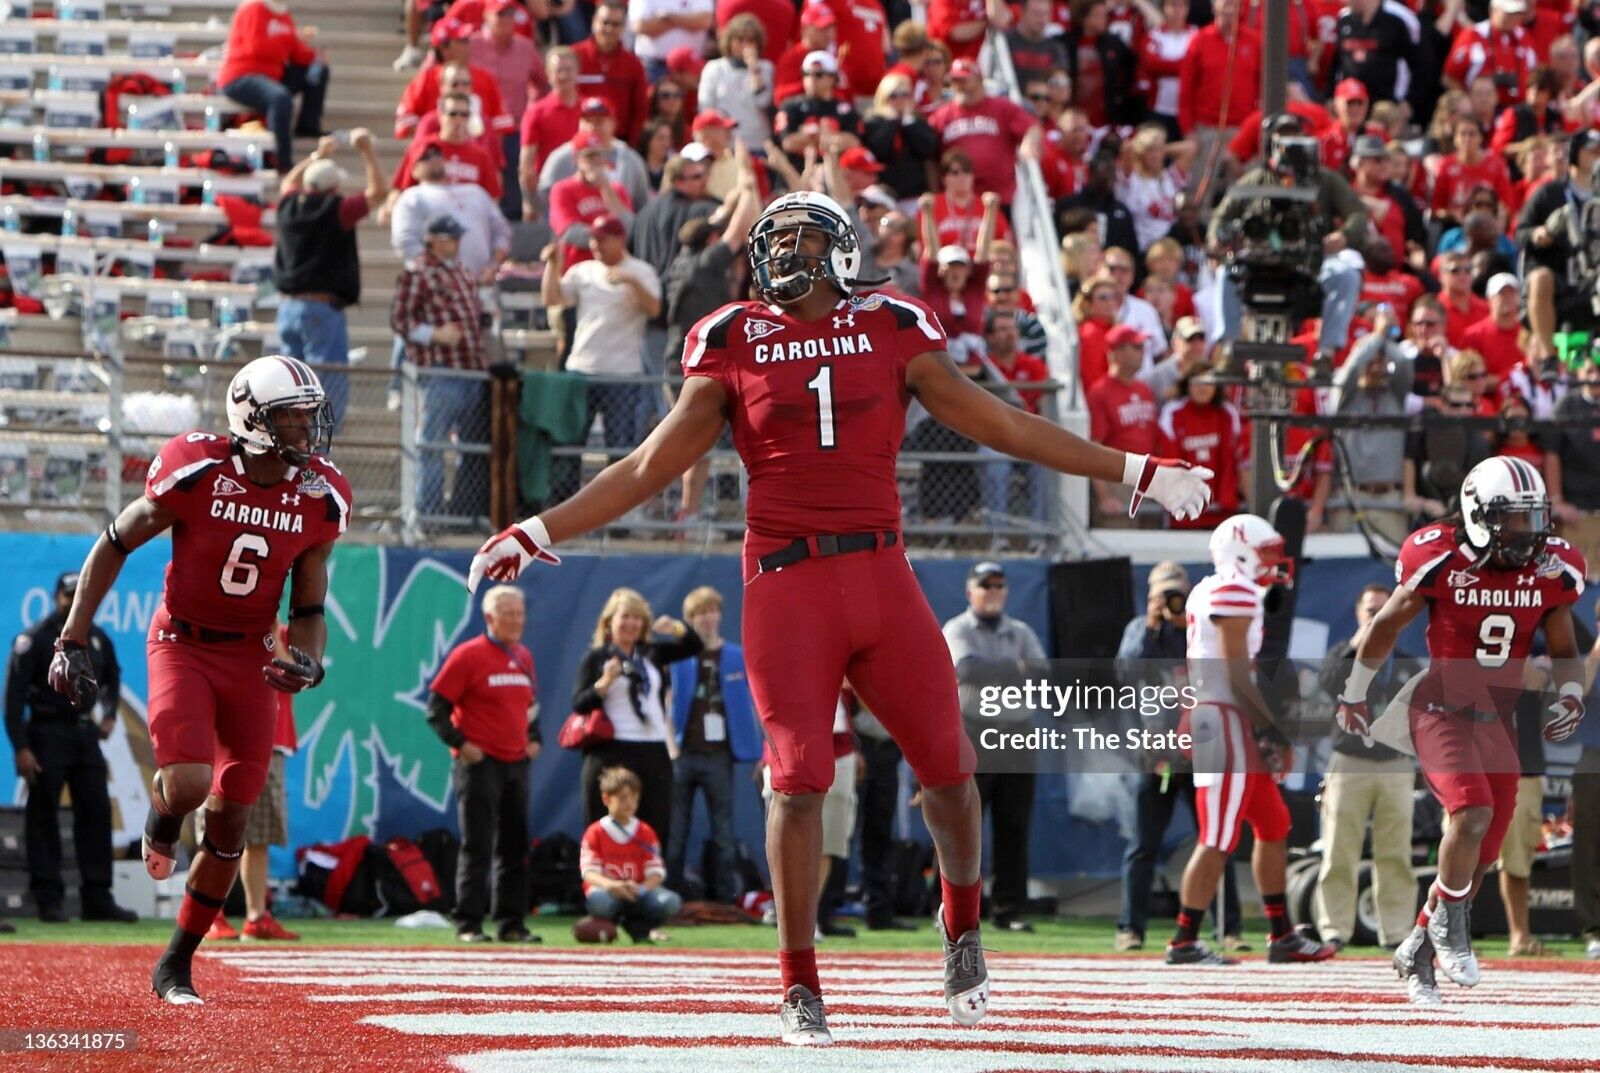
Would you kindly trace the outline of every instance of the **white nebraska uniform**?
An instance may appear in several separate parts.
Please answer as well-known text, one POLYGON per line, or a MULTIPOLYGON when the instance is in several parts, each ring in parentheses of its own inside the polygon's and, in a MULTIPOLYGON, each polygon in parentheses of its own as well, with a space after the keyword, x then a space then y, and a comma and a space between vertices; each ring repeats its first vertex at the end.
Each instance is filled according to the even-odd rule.
POLYGON ((1249 718, 1235 701, 1228 681, 1217 618, 1249 618, 1251 622, 1247 637, 1248 653, 1253 662, 1261 646, 1264 628, 1263 599, 1268 589, 1241 575, 1210 575, 1197 583, 1187 601, 1187 654, 1190 680, 1198 697, 1195 706, 1184 713, 1181 729, 1191 735, 1199 843, 1230 854, 1236 846, 1244 823, 1249 821, 1258 841, 1271 842, 1286 838, 1291 821, 1275 779, 1262 761, 1249 718))

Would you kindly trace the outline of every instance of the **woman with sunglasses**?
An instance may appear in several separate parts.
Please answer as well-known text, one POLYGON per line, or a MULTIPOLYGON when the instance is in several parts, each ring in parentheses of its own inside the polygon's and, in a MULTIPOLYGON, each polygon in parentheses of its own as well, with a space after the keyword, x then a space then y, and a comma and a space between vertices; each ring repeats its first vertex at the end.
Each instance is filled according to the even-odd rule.
POLYGON ((927 193, 938 166, 941 139, 916 108, 912 80, 903 74, 889 73, 881 80, 863 124, 862 143, 884 167, 877 181, 891 190, 900 202, 902 211, 911 211, 922 194, 927 193))
POLYGON ((735 135, 748 146, 761 147, 772 135, 771 114, 775 73, 773 62, 762 58, 766 43, 766 32, 759 18, 748 12, 731 18, 718 34, 719 57, 708 62, 701 74, 698 89, 699 107, 715 109, 736 122, 735 135))
POLYGON ((1107 375, 1109 368, 1109 348, 1105 336, 1115 326, 1120 300, 1120 292, 1114 277, 1102 271, 1086 279, 1073 303, 1073 311, 1079 334, 1079 392, 1085 391, 1107 375))
POLYGON ((688 115, 685 108, 684 91, 671 78, 665 78, 650 87, 648 102, 649 108, 647 122, 654 121, 665 122, 671 129, 674 148, 682 147, 688 141, 688 115))

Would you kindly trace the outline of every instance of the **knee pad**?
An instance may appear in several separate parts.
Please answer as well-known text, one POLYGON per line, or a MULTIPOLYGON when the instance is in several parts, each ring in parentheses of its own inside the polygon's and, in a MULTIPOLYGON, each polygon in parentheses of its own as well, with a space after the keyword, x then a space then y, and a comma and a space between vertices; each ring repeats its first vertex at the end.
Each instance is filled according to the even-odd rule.
POLYGON ((244 836, 249 807, 225 802, 221 809, 207 808, 205 812, 205 830, 201 842, 202 848, 213 856, 222 860, 235 861, 241 857, 244 846, 244 836))

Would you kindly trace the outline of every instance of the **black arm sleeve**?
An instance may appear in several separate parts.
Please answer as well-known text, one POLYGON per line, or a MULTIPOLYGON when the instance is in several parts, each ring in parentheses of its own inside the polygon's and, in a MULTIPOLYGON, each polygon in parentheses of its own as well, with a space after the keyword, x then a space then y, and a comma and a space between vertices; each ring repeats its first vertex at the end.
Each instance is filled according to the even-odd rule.
POLYGON ((685 631, 681 638, 670 641, 651 641, 645 647, 645 655, 663 671, 672 663, 698 655, 704 649, 704 642, 692 628, 685 624, 685 631))
POLYGON ((1336 643, 1326 655, 1318 677, 1319 686, 1324 694, 1337 701, 1353 666, 1355 648, 1349 640, 1336 643))
POLYGON ((447 746, 458 749, 467 742, 464 736, 451 722, 453 703, 436 692, 430 692, 427 708, 427 721, 434 731, 447 746))
POLYGON ((576 674, 572 706, 573 712, 589 712, 603 707, 603 699, 594 686, 595 681, 599 678, 606 659, 606 650, 602 648, 593 648, 581 660, 576 674))
POLYGON ((8 663, 5 690, 5 728, 14 752, 27 747, 25 728, 25 717, 27 689, 30 669, 27 665, 27 653, 18 654, 14 647, 8 663))

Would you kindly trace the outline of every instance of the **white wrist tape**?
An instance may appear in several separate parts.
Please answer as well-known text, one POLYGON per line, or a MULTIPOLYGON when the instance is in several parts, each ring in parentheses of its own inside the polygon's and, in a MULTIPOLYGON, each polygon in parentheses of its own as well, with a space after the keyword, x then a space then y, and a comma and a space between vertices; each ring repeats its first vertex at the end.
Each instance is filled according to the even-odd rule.
POLYGON ((1341 695, 1341 699, 1357 702, 1366 700, 1370 686, 1377 672, 1377 668, 1366 666, 1359 658, 1353 662, 1351 671, 1341 695))
POLYGON ((1581 701, 1585 694, 1585 691, 1581 683, 1576 681, 1570 681, 1563 684, 1559 687, 1559 695, 1563 697, 1572 697, 1581 701))
POLYGON ((1125 454, 1124 471, 1122 483, 1137 489, 1149 455, 1130 453, 1125 454))

